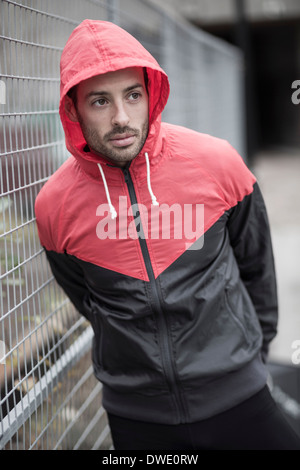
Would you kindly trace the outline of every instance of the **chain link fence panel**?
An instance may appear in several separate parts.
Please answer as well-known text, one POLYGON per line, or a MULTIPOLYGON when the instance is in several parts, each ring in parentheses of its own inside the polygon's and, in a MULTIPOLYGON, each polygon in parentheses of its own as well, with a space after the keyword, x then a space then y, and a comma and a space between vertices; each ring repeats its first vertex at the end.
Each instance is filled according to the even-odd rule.
POLYGON ((113 21, 137 37, 156 58, 169 75, 171 87, 171 97, 163 116, 164 120, 228 139, 242 154, 244 150, 242 83, 242 58, 236 49, 172 17, 146 0, 99 1, 95 0, 0 0, 0 104, 1 126, 0 149, 0 306, 0 449, 39 450, 112 449, 112 443, 106 415, 101 402, 101 385, 93 376, 90 351, 93 333, 89 324, 77 313, 54 280, 37 236, 34 211, 34 201, 43 184, 68 156, 58 112, 59 94, 59 63, 62 50, 73 29, 85 18, 113 21))

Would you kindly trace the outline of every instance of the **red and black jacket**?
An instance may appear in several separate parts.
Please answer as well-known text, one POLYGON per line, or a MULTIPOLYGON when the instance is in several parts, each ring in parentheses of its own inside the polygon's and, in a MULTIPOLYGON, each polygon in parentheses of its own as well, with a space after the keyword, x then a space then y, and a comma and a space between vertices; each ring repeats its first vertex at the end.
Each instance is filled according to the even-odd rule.
POLYGON ((277 317, 276 283, 270 234, 265 207, 257 182, 235 150, 225 141, 177 126, 161 123, 160 115, 167 101, 169 90, 167 77, 149 53, 127 33, 111 23, 86 20, 72 34, 62 56, 62 80, 60 112, 66 136, 67 147, 72 154, 44 186, 36 201, 36 214, 40 240, 45 249, 55 277, 76 307, 92 324, 95 334, 93 346, 93 363, 96 376, 103 384, 103 406, 111 413, 130 418, 171 424, 196 421, 226 410, 257 392, 265 385, 267 372, 264 364, 270 342, 276 333, 277 317), (142 66, 147 68, 150 106, 150 126, 148 138, 140 154, 124 169, 113 166, 89 150, 77 123, 70 122, 64 112, 64 96, 73 85, 93 75, 131 66, 142 66), (186 231, 186 209, 194 225, 186 231), (169 233, 164 232, 163 219, 167 221, 169 233), (88 66, 83 67, 82 56, 88 66), (154 195, 159 205, 154 206, 154 195))

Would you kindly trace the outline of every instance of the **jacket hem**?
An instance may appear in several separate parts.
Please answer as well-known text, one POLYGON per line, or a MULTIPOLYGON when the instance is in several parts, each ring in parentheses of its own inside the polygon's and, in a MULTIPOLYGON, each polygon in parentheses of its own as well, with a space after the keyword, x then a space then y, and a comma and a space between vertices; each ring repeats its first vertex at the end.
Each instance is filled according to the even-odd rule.
POLYGON ((174 425, 179 424, 197 422, 214 416, 230 409, 248 399, 259 391, 266 385, 268 372, 259 355, 241 369, 231 372, 206 383, 202 380, 192 382, 190 391, 183 392, 183 396, 189 415, 192 419, 180 420, 178 411, 173 407, 173 401, 168 393, 152 396, 148 396, 135 393, 118 393, 107 385, 103 385, 103 406, 106 411, 117 416, 140 421, 174 425), (206 397, 210 397, 209 401, 206 397))

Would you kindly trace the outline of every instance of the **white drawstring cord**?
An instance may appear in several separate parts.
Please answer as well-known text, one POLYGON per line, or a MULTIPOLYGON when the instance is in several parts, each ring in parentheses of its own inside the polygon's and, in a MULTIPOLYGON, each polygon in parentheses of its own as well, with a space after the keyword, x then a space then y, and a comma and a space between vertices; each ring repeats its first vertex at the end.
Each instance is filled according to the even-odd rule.
MULTIPOLYGON (((105 175, 102 168, 100 163, 97 163, 99 170, 101 174, 104 186, 107 199, 111 216, 112 219, 115 219, 117 217, 117 213, 111 201, 109 192, 106 180, 105 175)), ((147 184, 149 193, 151 197, 152 203, 154 205, 158 206, 159 204, 154 194, 153 193, 151 186, 150 177, 150 166, 148 153, 145 153, 145 156, 147 168, 147 184)))
POLYGON ((97 164, 101 174, 104 186, 107 199, 110 211, 111 217, 113 219, 115 219, 117 217, 117 213, 114 207, 111 202, 110 196, 108 188, 106 181, 105 175, 102 168, 100 163, 97 164))
POLYGON ((151 197, 152 203, 154 205, 158 206, 159 204, 154 194, 153 193, 151 186, 150 177, 150 166, 148 154, 146 151, 145 156, 147 168, 147 184, 149 193, 151 197))

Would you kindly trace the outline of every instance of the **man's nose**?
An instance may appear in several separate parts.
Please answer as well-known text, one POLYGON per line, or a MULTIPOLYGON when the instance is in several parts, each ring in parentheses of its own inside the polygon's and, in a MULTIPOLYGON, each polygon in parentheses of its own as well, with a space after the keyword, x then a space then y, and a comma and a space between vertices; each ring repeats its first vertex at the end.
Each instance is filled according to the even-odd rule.
POLYGON ((118 126, 123 127, 129 124, 129 117, 127 113, 123 103, 120 103, 115 105, 112 119, 112 123, 114 126, 118 126))

